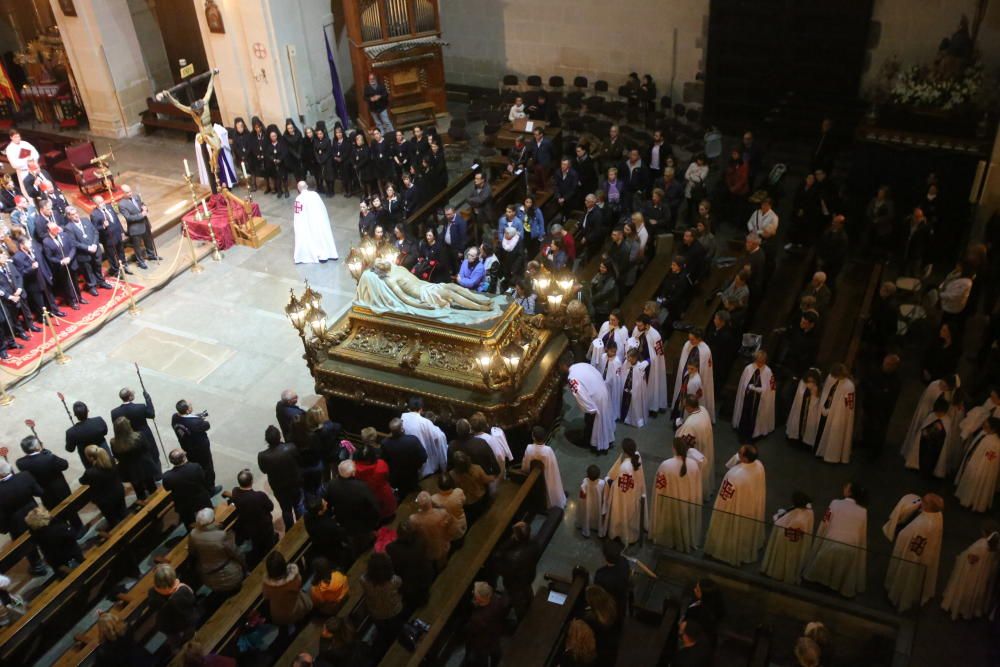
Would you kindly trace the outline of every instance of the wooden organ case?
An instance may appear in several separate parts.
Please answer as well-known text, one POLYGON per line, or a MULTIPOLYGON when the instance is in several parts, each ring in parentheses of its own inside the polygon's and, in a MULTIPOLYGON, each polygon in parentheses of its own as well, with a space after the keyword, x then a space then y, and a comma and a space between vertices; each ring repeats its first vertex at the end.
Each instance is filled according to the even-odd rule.
POLYGON ((400 129, 435 122, 436 114, 446 112, 446 97, 438 0, 345 0, 343 8, 349 38, 356 97, 361 122, 370 128, 372 120, 363 92, 370 72, 374 73, 390 92, 389 111, 395 126, 400 129))

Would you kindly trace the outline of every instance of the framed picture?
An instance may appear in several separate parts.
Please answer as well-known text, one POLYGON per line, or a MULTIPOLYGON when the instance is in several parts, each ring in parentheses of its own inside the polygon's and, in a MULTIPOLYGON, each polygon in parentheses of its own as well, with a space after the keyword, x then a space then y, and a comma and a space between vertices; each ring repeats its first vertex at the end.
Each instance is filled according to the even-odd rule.
POLYGON ((77 12, 73 0, 59 0, 58 4, 64 16, 68 16, 77 17, 77 12))
POLYGON ((215 0, 206 0, 205 5, 205 11, 206 21, 210 32, 217 34, 225 34, 225 28, 221 11, 215 0))

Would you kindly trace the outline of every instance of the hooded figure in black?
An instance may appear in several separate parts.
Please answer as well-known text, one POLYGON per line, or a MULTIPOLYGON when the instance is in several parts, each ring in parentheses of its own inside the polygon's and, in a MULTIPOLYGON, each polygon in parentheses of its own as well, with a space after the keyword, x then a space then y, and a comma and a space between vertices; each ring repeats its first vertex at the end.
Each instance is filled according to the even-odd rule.
POLYGON ((244 166, 248 173, 253 173, 254 169, 254 158, 251 142, 252 134, 242 117, 236 117, 234 121, 233 131, 230 135, 230 142, 237 172, 237 176, 242 176, 244 166))
POLYGON ((345 196, 352 197, 353 193, 354 174, 352 164, 352 144, 339 122, 335 127, 330 137, 333 156, 332 168, 334 177, 341 179, 345 196))
POLYGON ((272 124, 267 128, 268 140, 265 147, 265 159, 267 167, 268 188, 265 193, 274 192, 277 197, 288 197, 287 175, 288 149, 280 134, 278 127, 272 124))
POLYGON ((369 145, 369 150, 377 178, 380 192, 384 194, 386 186, 395 182, 395 165, 392 154, 392 145, 389 139, 383 136, 377 128, 373 132, 373 139, 369 145))
POLYGON ((304 180, 305 174, 303 163, 304 142, 302 133, 291 118, 286 118, 285 125, 285 130, 282 136, 287 149, 287 155, 285 161, 286 173, 294 176, 296 185, 299 181, 304 180))
POLYGON ((356 132, 353 137, 351 160, 355 176, 360 185, 362 200, 378 194, 377 176, 371 153, 363 132, 356 132))
POLYGON ((302 170, 305 177, 312 175, 317 185, 317 189, 321 188, 320 180, 316 163, 314 149, 316 141, 316 137, 313 128, 309 127, 305 127, 303 131, 304 137, 302 155, 302 170))
POLYGON ((316 126, 313 147, 313 154, 315 166, 315 175, 318 192, 332 197, 335 192, 335 180, 337 176, 337 164, 334 160, 333 147, 331 140, 327 135, 326 125, 323 121, 319 121, 316 126))
MULTIPOLYGON (((269 186, 267 182, 269 170, 269 164, 266 158, 266 149, 268 142, 268 134, 262 122, 259 117, 253 116, 251 123, 251 132, 249 142, 251 153, 251 163, 248 165, 254 178, 251 190, 257 190, 256 179, 259 177, 265 179, 265 186, 269 186)), ((268 187, 267 192, 270 192, 270 188, 268 187)))

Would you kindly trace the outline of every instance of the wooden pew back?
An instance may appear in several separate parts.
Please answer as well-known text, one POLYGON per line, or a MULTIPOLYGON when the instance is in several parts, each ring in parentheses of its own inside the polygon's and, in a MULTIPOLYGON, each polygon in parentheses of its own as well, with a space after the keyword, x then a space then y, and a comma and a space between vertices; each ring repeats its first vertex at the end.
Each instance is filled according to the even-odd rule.
POLYGON ((516 667, 536 666, 543 667, 554 664, 561 655, 565 636, 569 623, 583 599, 584 592, 589 582, 589 575, 584 568, 575 568, 571 580, 546 575, 550 585, 536 592, 526 616, 520 623, 507 652, 502 659, 501 664, 516 667), (550 593, 566 596, 560 604, 550 600, 550 593))
MULTIPOLYGON (((80 485, 66 498, 55 507, 50 513, 54 520, 67 518, 71 515, 79 512, 90 500, 90 491, 88 485, 80 485)), ((0 553, 0 572, 7 572, 28 554, 30 543, 30 534, 26 532, 6 545, 0 553)))
POLYGON ((675 601, 667 600, 664 605, 662 616, 657 624, 653 625, 632 615, 625 619, 617 656, 614 667, 635 667, 639 665, 660 665, 664 654, 669 646, 673 646, 675 642, 680 609, 675 601))

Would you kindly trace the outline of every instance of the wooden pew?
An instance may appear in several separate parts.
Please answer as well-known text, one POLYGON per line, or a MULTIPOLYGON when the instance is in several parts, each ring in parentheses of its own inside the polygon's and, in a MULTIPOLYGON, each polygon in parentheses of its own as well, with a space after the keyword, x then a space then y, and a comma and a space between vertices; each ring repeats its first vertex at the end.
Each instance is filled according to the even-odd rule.
MULTIPOLYGON (((89 485, 80 485, 66 498, 50 512, 54 520, 67 517, 78 512, 90 502, 89 485)), ((25 532, 21 536, 7 544, 0 554, 0 572, 7 572, 26 556, 31 545, 29 532, 25 532)))
MULTIPOLYGON (((149 633, 141 626, 153 618, 148 602, 148 593, 154 586, 155 565, 125 593, 119 594, 116 601, 109 610, 133 629, 133 637, 142 638, 149 633)), ((74 667, 87 661, 99 647, 101 643, 95 616, 93 625, 74 637, 74 644, 54 663, 54 667, 74 667)), ((193 559, 189 550, 188 536, 186 536, 163 556, 154 558, 156 564, 169 564, 179 573, 185 572, 193 559)), ((236 507, 225 502, 215 507, 217 523, 226 530, 232 529, 237 519, 236 507)), ((182 574, 182 580, 186 580, 182 574)))
MULTIPOLYGON (((837 292, 829 314, 825 319, 829 322, 852 322, 859 316, 866 302, 869 313, 874 295, 877 291, 882 269, 882 264, 872 264, 845 268, 844 277, 836 286, 837 292)), ((827 372, 832 364, 846 361, 847 354, 856 330, 857 326, 826 326, 822 334, 816 366, 827 372)))
POLYGON ((128 517, 112 530, 107 540, 87 552, 83 563, 76 567, 66 577, 51 584, 29 605, 27 613, 0 633, 0 665, 28 665, 46 649, 50 637, 64 633, 78 621, 82 610, 91 608, 103 594, 106 584, 117 580, 117 574, 123 570, 134 571, 139 560, 146 555, 151 547, 150 543, 158 543, 168 527, 172 531, 177 519, 169 493, 161 488, 148 497, 145 505, 136 513, 128 517))
POLYGON ((656 243, 656 252, 653 258, 647 265, 620 306, 625 322, 634 323, 636 319, 642 312, 644 304, 655 297, 658 289, 669 271, 674 247, 674 239, 672 234, 664 233, 657 236, 656 243))
POLYGON ((866 325, 871 316, 872 307, 880 286, 884 268, 884 264, 877 264, 871 274, 861 307, 855 322, 853 334, 845 356, 845 364, 849 370, 853 370, 856 364, 861 349, 862 341, 866 325))
POLYGON ((498 542, 506 533, 509 526, 529 497, 536 484, 545 484, 540 467, 533 467, 524 482, 520 485, 509 480, 502 483, 488 511, 471 526, 465 538, 464 546, 452 556, 431 587, 428 603, 416 611, 411 618, 419 618, 431 626, 412 652, 396 642, 392 645, 380 663, 381 667, 394 667, 402 665, 417 667, 427 658, 430 664, 439 664, 431 654, 458 605, 468 594, 470 588, 498 542))
MULTIPOLYGON (((225 653, 238 637, 245 619, 249 613, 258 609, 263 602, 262 583, 266 575, 266 557, 244 580, 241 589, 221 605, 210 618, 205 621, 194 635, 193 640, 198 641, 207 653, 225 653)), ((285 557, 289 563, 300 560, 304 555, 309 545, 308 535, 305 529, 304 521, 300 519, 286 533, 274 548, 285 557)), ((169 663, 171 667, 184 667, 183 650, 169 663)))
POLYGON ((614 667, 637 667, 641 665, 660 665, 664 653, 675 644, 679 613, 677 602, 669 599, 664 602, 662 613, 658 623, 653 624, 634 615, 627 616, 624 622, 618 653, 614 667))
POLYGON ((549 586, 537 591, 526 615, 519 625, 506 654, 502 657, 501 664, 516 667, 545 667, 554 663, 561 656, 566 630, 583 598, 583 594, 589 582, 589 575, 586 569, 577 566, 573 571, 571 580, 548 574, 544 577, 550 582, 549 586), (565 595, 565 599, 560 603, 549 601, 550 593, 565 595))
POLYGON ((405 223, 409 229, 417 228, 429 218, 433 218, 437 227, 436 213, 438 209, 442 209, 464 188, 472 182, 475 172, 471 169, 464 169, 459 176, 450 182, 446 188, 426 202, 406 219, 405 223))

